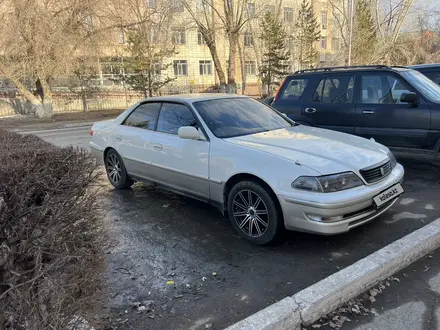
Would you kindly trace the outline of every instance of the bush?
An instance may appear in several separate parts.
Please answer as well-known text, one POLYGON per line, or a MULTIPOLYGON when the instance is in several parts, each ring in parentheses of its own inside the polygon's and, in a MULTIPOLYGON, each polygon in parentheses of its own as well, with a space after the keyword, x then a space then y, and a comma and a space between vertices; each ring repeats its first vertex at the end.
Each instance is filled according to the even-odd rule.
POLYGON ((0 130, 0 325, 0 329, 61 329, 77 315, 81 315, 87 307, 87 301, 97 290, 103 262, 102 243, 103 239, 98 201, 99 191, 94 185, 98 177, 96 160, 86 151, 72 148, 58 148, 32 135, 21 135, 0 130))

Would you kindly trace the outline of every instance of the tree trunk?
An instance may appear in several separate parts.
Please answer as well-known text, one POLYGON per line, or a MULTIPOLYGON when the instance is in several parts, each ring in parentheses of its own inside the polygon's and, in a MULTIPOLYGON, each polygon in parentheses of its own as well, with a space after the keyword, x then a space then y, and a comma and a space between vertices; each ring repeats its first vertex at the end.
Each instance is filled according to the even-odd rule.
POLYGON ((215 69, 217 73, 220 85, 220 91, 224 91, 226 84, 226 77, 223 69, 218 55, 216 46, 216 42, 214 38, 211 38, 209 42, 207 44, 212 57, 215 69))
POLYGON ((245 50, 243 50, 239 42, 237 45, 238 46, 238 50, 240 61, 240 68, 242 76, 242 93, 240 94, 244 95, 245 93, 246 85, 246 81, 245 62, 245 50))
POLYGON ((228 83, 226 92, 229 94, 236 94, 237 90, 236 81, 236 63, 235 63, 237 47, 237 41, 238 37, 236 33, 233 33, 229 34, 229 57, 228 78, 228 83))
POLYGON ((153 97, 153 93, 152 80, 151 67, 150 70, 148 72, 148 93, 149 97, 153 97))
POLYGON ((33 112, 40 118, 51 118, 53 114, 52 99, 52 95, 50 91, 46 92, 47 85, 46 81, 40 80, 44 94, 44 101, 43 101, 31 93, 22 83, 17 80, 9 78, 15 85, 19 90, 23 97, 24 97, 31 103, 33 112))

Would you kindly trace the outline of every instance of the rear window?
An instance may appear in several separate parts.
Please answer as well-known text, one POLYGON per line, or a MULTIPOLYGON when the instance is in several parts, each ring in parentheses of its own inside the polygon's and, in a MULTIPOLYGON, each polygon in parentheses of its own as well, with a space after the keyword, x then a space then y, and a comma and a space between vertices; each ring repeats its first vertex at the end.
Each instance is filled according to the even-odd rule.
POLYGON ((278 99, 288 99, 299 100, 303 94, 305 89, 306 88, 308 83, 308 79, 304 78, 293 78, 289 80, 286 80, 278 97, 278 99))

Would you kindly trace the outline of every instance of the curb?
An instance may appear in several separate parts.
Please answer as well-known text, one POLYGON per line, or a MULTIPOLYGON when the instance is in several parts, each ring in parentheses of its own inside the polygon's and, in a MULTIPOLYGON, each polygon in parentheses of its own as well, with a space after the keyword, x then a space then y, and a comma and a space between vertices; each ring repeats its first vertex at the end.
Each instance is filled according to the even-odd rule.
POLYGON ((303 326, 309 326, 345 303, 361 294, 381 281, 396 273, 427 254, 440 247, 440 218, 427 225, 388 245, 338 272, 312 285, 290 297, 287 297, 272 305, 227 328, 226 330, 241 330, 245 329, 254 330, 299 330, 303 326))

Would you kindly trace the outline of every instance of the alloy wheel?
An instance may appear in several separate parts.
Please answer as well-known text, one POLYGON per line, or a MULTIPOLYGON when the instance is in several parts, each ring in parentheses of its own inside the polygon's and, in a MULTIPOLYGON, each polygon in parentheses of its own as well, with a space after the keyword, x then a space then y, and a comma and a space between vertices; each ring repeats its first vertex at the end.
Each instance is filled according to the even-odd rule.
POLYGON ((236 194, 233 201, 233 216, 240 229, 247 235, 251 237, 261 237, 266 231, 269 224, 269 212, 266 205, 260 196, 252 190, 242 190, 236 194))
POLYGON ((114 154, 110 154, 107 159, 107 162, 106 167, 108 175, 110 179, 114 184, 118 184, 121 180, 122 176, 122 172, 121 165, 119 158, 114 154))

